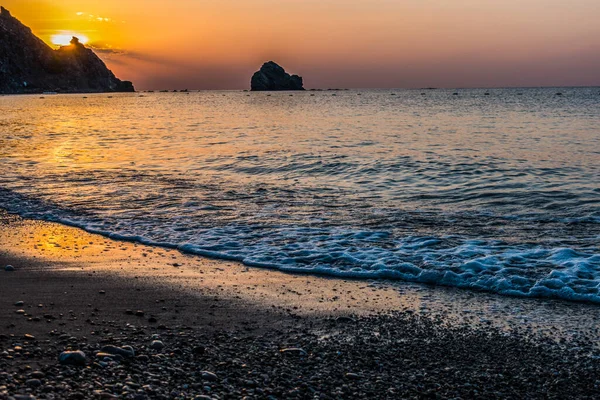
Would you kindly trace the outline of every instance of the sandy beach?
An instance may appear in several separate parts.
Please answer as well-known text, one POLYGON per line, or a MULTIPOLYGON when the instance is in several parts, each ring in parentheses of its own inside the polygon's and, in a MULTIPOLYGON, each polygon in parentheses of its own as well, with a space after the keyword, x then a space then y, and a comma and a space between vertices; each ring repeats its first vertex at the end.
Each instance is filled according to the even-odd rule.
POLYGON ((597 330, 592 323, 597 312, 593 305, 520 299, 413 285, 329 279, 246 267, 239 264, 185 255, 177 251, 112 240, 74 228, 2 214, 0 228, 0 293, 0 389, 0 398, 94 398, 180 398, 184 399, 289 398, 534 398, 595 397, 598 393, 597 330), (67 350, 82 350, 86 357, 82 366, 60 365, 58 355, 67 350), (13 265, 15 272, 4 271, 5 265, 13 265))

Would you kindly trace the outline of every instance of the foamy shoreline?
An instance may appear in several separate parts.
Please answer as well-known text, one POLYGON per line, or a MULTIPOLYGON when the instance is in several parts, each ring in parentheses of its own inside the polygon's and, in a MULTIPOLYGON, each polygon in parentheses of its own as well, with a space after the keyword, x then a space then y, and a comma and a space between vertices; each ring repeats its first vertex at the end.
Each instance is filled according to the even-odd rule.
POLYGON ((441 398, 472 395, 475 391, 490 398, 520 395, 535 398, 543 389, 559 397, 567 393, 582 398, 596 393, 594 371, 600 370, 595 348, 597 307, 591 305, 520 299, 398 283, 352 281, 288 274, 182 254, 177 251, 116 241, 58 224, 23 219, 0 212, 0 265, 13 264, 15 272, 0 271, 0 370, 0 399, 18 393, 30 393, 42 399, 49 393, 61 398, 80 393, 84 396, 123 395, 127 398, 156 398, 176 390, 182 398, 237 398, 244 395, 254 398, 311 398, 318 392, 327 398, 417 396, 436 392, 441 398), (71 349, 84 350, 90 370, 58 365, 58 353, 71 349), (134 347, 136 358, 96 354, 106 345, 134 347), (570 374, 569 384, 553 385, 553 372, 570 374), (162 385, 155 379, 165 369, 180 368, 181 374, 164 375, 162 385), (446 369, 448 365, 462 377, 458 382, 446 369), (114 371, 124 369, 129 376, 118 378, 114 371), (56 376, 71 371, 62 384, 56 376), (154 340, 159 340, 165 348, 152 347, 154 340), (21 374, 25 363, 33 368, 21 374), (282 353, 285 348, 303 349, 282 353), (106 383, 98 388, 92 381, 106 383))
MULTIPOLYGON (((498 330, 490 327, 509 314, 507 309, 487 324, 471 310, 457 311, 470 296, 472 305, 493 301, 496 305, 527 301, 453 291, 439 297, 441 290, 407 285, 399 286, 291 275, 189 256, 169 250, 118 242, 58 224, 26 220, 2 214, 0 226, 0 262, 15 265, 16 272, 1 272, 0 288, 3 294, 0 316, 0 368, 8 372, 0 375, 0 398, 24 392, 40 397, 105 396, 123 395, 127 398, 157 398, 177 390, 181 398, 265 398, 311 398, 318 392, 327 398, 416 396, 437 393, 441 398, 480 394, 493 399, 517 394, 535 397, 544 388, 551 394, 585 398, 596 393, 595 378, 589 371, 600 369, 600 363, 592 355, 592 333, 580 331, 574 341, 563 326, 553 337, 550 331, 533 329, 536 322, 522 329, 498 330), (58 365, 58 353, 72 348, 85 351, 90 370, 58 365), (99 352, 106 344, 136 349, 135 359, 99 352), (570 374, 568 385, 551 385, 553 371, 570 374), (181 374, 168 374, 157 380, 164 368, 181 370, 181 374), (462 376, 459 382, 448 374, 447 365, 462 376), (113 374, 115 369, 127 371, 128 378, 113 374), (24 363, 33 369, 20 374, 24 363), (69 373, 69 377, 58 381, 55 376, 69 373), (568 340, 560 345, 554 344, 561 336, 568 340), (482 370, 489 371, 486 379, 480 376, 482 370), (288 348, 299 348, 288 353, 279 351, 288 348), (100 388, 93 382, 105 382, 100 388)), ((549 308, 592 311, 584 305, 563 305, 546 301, 549 308)))
POLYGON ((248 267, 240 263, 206 258, 181 252, 175 249, 148 246, 126 241, 120 241, 89 233, 81 229, 50 222, 24 219, 0 210, 0 219, 6 229, 0 230, 0 254, 16 260, 20 267, 35 259, 36 271, 46 273, 90 273, 107 278, 141 281, 146 285, 191 294, 216 295, 227 301, 240 301, 263 309, 293 307, 294 313, 307 316, 369 315, 397 311, 408 311, 421 314, 440 316, 458 323, 494 325, 506 329, 525 325, 539 331, 551 331, 554 336, 558 326, 566 332, 587 332, 595 328, 590 316, 600 317, 600 307, 594 304, 575 303, 563 301, 505 297, 498 295, 451 288, 382 280, 353 280, 289 273, 265 269, 248 267))

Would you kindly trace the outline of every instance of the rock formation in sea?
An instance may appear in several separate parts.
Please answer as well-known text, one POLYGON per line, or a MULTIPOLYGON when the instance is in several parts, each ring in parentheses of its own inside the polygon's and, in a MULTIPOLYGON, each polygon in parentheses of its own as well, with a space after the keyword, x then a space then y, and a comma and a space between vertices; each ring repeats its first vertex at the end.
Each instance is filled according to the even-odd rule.
POLYGON ((251 81, 251 91, 267 91, 290 90, 304 90, 302 77, 288 74, 284 69, 273 61, 269 61, 262 66, 260 70, 253 75, 251 81))
POLYGON ((134 88, 131 82, 118 80, 104 63, 91 49, 87 48, 74 37, 70 45, 61 47, 57 51, 53 49, 32 33, 31 29, 24 25, 4 8, 0 6, 0 93, 6 94, 39 93, 48 91, 65 93, 84 92, 133 92, 134 88))

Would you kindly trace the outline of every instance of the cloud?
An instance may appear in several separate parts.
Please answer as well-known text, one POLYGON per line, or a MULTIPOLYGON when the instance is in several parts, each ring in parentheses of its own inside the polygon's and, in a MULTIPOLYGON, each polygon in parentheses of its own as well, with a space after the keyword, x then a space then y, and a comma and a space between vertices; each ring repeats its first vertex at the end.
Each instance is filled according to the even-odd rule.
POLYGON ((111 48, 113 47, 107 47, 99 46, 98 44, 90 43, 92 44, 88 44, 88 47, 92 49, 95 53, 102 55, 127 55, 129 54, 126 50, 111 48))
POLYGON ((93 43, 87 46, 98 54, 119 79, 132 80, 139 90, 154 89, 234 89, 244 88, 249 85, 250 72, 244 65, 212 64, 207 64, 191 60, 187 61, 174 59, 157 55, 116 48, 100 43, 93 43))
POLYGON ((175 67, 186 67, 190 64, 175 61, 168 58, 155 55, 122 49, 117 48, 99 43, 91 43, 87 46, 90 48, 100 56, 108 58, 112 60, 116 58, 122 58, 156 64, 175 67))
MULTIPOLYGON (((116 23, 116 22, 113 18, 91 14, 81 11, 75 13, 76 16, 82 18, 82 19, 86 19, 90 22, 105 23, 116 23)), ((121 21, 121 23, 125 23, 125 21, 121 21)))
POLYGON ((196 64, 190 61, 183 61, 164 56, 117 48, 105 43, 99 42, 94 42, 86 44, 90 48, 102 58, 113 63, 124 64, 128 64, 134 61, 138 63, 142 63, 169 68, 185 70, 190 70, 196 68, 196 64))

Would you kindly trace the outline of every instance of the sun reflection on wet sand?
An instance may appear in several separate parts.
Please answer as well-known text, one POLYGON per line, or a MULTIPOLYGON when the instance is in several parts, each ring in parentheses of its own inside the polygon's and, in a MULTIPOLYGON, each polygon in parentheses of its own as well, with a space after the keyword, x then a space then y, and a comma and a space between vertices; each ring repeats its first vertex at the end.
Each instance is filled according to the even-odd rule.
POLYGON ((10 229, 0 229, 0 250, 17 256, 55 264, 56 271, 116 274, 129 278, 151 281, 160 285, 169 285, 194 293, 213 292, 217 294, 240 298, 245 301, 282 303, 289 307, 300 306, 305 313, 332 311, 366 313, 377 311, 402 309, 416 300, 403 297, 400 292, 362 282, 318 278, 300 275, 290 275, 275 271, 250 269, 240 264, 189 256, 174 250, 150 247, 128 242, 115 241, 74 228, 53 223, 34 221, 19 220, 11 224, 10 229), (341 296, 342 293, 351 293, 351 296, 341 296), (312 285, 316 281, 320 282, 319 286, 312 285))

